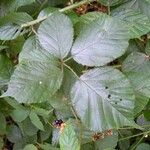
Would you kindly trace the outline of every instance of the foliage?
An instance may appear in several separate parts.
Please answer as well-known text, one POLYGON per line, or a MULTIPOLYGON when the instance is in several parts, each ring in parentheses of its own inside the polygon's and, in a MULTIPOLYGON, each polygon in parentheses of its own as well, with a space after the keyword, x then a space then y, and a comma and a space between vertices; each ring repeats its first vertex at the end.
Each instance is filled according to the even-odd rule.
POLYGON ((82 0, 78 1, 68 0, 8 0, 10 1, 1 0, 0 5, 0 107, 0 149, 27 150, 115 150, 149 150, 150 134, 150 35, 150 0, 82 0))

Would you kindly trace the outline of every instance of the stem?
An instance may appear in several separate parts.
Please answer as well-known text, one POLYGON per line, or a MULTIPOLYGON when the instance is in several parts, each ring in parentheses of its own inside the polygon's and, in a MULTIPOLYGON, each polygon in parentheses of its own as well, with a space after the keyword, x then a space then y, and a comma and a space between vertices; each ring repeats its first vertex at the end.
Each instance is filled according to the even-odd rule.
POLYGON ((130 136, 123 138, 122 138, 119 140, 117 141, 121 141, 125 140, 136 137, 141 135, 150 133, 150 131, 145 131, 147 132, 144 132, 130 136))
POLYGON ((65 65, 75 76, 76 77, 78 78, 76 79, 80 79, 78 75, 76 73, 71 67, 64 63, 64 67, 65 65))
POLYGON ((108 0, 108 15, 111 15, 110 6, 110 0, 108 0))
POLYGON ((144 138, 144 134, 140 139, 131 149, 132 150, 134 150, 143 139, 144 138))
MULTIPOLYGON (((59 12, 63 12, 74 9, 75 8, 87 3, 95 1, 96 0, 83 0, 83 1, 76 3, 73 4, 64 8, 60 9, 59 12)), ((39 18, 30 22, 28 22, 24 24, 21 25, 22 28, 37 24, 38 23, 48 18, 51 14, 48 15, 40 18, 39 18)))

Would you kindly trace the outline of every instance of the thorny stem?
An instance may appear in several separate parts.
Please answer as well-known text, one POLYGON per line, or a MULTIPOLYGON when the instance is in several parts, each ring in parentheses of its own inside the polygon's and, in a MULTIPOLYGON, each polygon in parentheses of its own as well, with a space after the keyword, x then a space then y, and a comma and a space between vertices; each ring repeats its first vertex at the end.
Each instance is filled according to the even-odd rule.
MULTIPOLYGON (((71 10, 84 4, 91 3, 89 2, 93 2, 96 0, 83 0, 83 1, 76 3, 73 4, 64 8, 60 9, 59 12, 64 12, 70 10, 71 10)), ((32 21, 25 23, 21 25, 21 28, 23 28, 34 25, 48 18, 51 14, 48 15, 43 17, 42 17, 32 21)))

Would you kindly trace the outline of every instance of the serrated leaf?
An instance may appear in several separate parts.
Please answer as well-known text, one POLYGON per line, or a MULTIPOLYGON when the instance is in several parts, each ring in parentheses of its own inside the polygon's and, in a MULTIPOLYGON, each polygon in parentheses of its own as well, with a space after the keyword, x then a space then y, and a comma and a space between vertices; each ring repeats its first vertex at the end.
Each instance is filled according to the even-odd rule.
POLYGON ((33 144, 29 144, 27 145, 22 149, 25 150, 38 150, 33 144))
POLYGON ((113 16, 117 18, 119 18, 125 22, 126 25, 127 23, 129 30, 130 28, 130 34, 131 38, 138 38, 143 35, 149 32, 150 30, 150 22, 148 18, 148 17, 141 13, 141 12, 130 9, 126 9, 126 10, 121 11, 118 13, 117 11, 116 15, 114 12, 113 16))
POLYGON ((37 114, 33 112, 31 112, 29 116, 32 123, 39 129, 44 131, 44 127, 43 124, 37 114))
POLYGON ((89 12, 85 14, 80 17, 79 16, 79 20, 75 25, 75 31, 77 32, 74 32, 78 35, 84 28, 84 26, 86 26, 90 24, 99 18, 104 17, 109 17, 107 14, 99 12, 89 12))
POLYGON ((127 29, 125 24, 118 20, 107 16, 103 15, 90 24, 84 27, 84 29, 80 32, 75 41, 72 48, 71 53, 74 60, 83 65, 92 66, 103 66, 119 57, 124 54, 128 45, 129 34, 128 29, 127 29))
POLYGON ((59 67, 58 68, 59 64, 58 60, 53 57, 45 50, 41 48, 35 38, 26 41, 23 50, 22 54, 20 57, 20 61, 23 63, 20 63, 14 72, 14 73, 11 77, 10 84, 9 82, 8 90, 1 96, 4 97, 9 96, 13 97, 20 103, 33 103, 47 101, 60 87, 62 81, 63 75, 62 71, 59 67), (28 49, 28 52, 25 51, 28 49))
POLYGON ((32 21, 33 20, 31 16, 30 16, 26 13, 12 13, 0 19, 0 40, 11 40, 16 38, 20 35, 22 35, 27 32, 29 31, 26 29, 21 28, 21 24, 25 23, 29 21, 32 21))
POLYGON ((149 79, 150 73, 150 65, 149 56, 145 55, 144 53, 134 52, 127 57, 122 66, 123 71, 127 76, 131 82, 132 85, 135 91, 144 95, 145 96, 150 97, 150 93, 149 89, 150 83, 150 77, 149 79))
POLYGON ((73 39, 73 29, 72 24, 69 18, 63 14, 59 13, 54 13, 44 21, 41 24, 38 30, 38 37, 41 44, 43 48, 44 48, 49 52, 58 58, 62 59, 67 56, 69 52, 72 45, 73 39))
POLYGON ((59 141, 60 145, 60 149, 63 150, 80 150, 80 145, 75 132, 72 126, 70 125, 72 124, 67 123, 67 124, 64 129, 62 133, 60 135, 59 141))
POLYGON ((116 129, 123 126, 134 126, 134 124, 132 120, 133 116, 133 111, 135 99, 133 91, 129 82, 125 76, 118 70, 110 67, 103 67, 105 68, 101 68, 93 69, 87 72, 80 77, 80 80, 77 81, 73 87, 71 93, 72 103, 78 115, 81 119, 85 126, 95 131, 101 131, 106 130, 112 128, 116 129))

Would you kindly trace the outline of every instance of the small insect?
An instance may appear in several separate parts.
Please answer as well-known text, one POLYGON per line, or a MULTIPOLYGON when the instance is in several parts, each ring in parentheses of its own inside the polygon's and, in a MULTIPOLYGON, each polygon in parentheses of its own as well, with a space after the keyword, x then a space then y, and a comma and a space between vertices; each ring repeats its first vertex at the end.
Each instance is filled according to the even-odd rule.
POLYGON ((55 127, 60 129, 60 133, 62 133, 66 125, 66 123, 61 119, 57 119, 59 120, 55 120, 53 124, 55 127))

